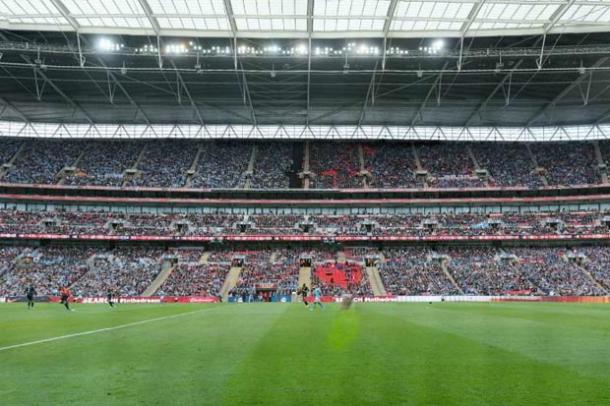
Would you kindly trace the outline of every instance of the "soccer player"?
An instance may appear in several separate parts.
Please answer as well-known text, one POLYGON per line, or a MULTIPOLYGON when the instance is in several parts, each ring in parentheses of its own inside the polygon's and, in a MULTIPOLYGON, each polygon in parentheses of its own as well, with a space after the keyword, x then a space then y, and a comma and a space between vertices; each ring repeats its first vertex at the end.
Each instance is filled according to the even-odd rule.
POLYGON ((307 296, 308 296, 309 289, 305 283, 304 283, 302 287, 299 289, 299 293, 301 294, 303 302, 306 305, 304 306, 308 306, 307 296))
POLYGON ((64 305, 67 310, 72 311, 74 310, 69 308, 69 301, 71 294, 70 290, 68 287, 64 287, 60 289, 60 293, 61 299, 60 303, 64 305))
POLYGON ((114 307, 114 304, 112 299, 113 297, 113 291, 109 288, 107 291, 107 303, 111 306, 109 307, 114 307))
POLYGON ((314 301, 311 307, 310 306, 310 311, 313 311, 317 304, 319 306, 322 311, 324 307, 322 304, 321 300, 322 294, 321 289, 317 285, 313 290, 314 301))
POLYGON ((33 285, 31 285, 26 289, 27 305, 28 309, 33 309, 34 307, 34 297, 37 293, 33 285))

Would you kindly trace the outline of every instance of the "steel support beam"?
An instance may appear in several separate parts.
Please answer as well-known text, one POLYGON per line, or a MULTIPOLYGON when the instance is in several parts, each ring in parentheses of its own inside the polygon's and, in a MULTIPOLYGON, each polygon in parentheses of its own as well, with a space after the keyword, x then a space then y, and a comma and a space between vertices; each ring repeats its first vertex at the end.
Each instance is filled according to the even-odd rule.
MULTIPOLYGON (((30 122, 30 119, 22 112, 11 102, 2 97, 0 97, 0 103, 9 108, 21 119, 25 122, 28 123, 30 122)), ((3 113, 5 112, 4 110, 3 113)))
POLYGON ((389 33, 393 20, 398 2, 398 0, 391 0, 386 16, 384 23, 383 32, 383 40, 382 59, 381 70, 385 70, 386 63, 387 47, 387 42, 389 33))
MULTIPOLYGON (((180 83, 188 98, 192 108, 196 115, 201 125, 205 125, 205 123, 201 114, 191 95, 191 94, 182 77, 182 76, 178 70, 176 70, 176 74, 180 83)), ((176 65, 172 59, 171 63, 176 69, 176 65)))
POLYGON ((51 0, 51 2, 55 8, 59 11, 63 18, 67 20, 71 27, 76 31, 77 35, 81 28, 79 23, 77 21, 71 14, 67 7, 63 3, 61 0, 51 0))
MULTIPOLYGON (((543 115, 556 106, 556 104, 568 94, 575 88, 579 86, 582 81, 588 80, 588 77, 594 72, 590 70, 583 75, 581 75, 573 81, 551 101, 536 112, 527 122, 526 126, 529 127, 535 122, 543 115)), ((592 68, 598 68, 602 66, 610 57, 602 57, 595 62, 592 66, 592 68)))
POLYGON ((308 35, 307 68, 307 81, 306 104, 306 124, 309 124, 310 111, 311 97, 311 79, 312 47, 313 19, 314 5, 314 0, 307 0, 307 31, 308 35))
MULTIPOLYGON (((418 120, 418 118, 421 119, 421 115, 428 101, 432 94, 439 84, 442 79, 442 73, 438 74, 434 82, 430 88, 424 100, 418 109, 418 110, 411 121, 410 128, 414 126, 418 120)), ((449 63, 447 60, 443 66, 441 70, 445 70, 449 63)))
POLYGON ((44 81, 50 86, 69 104, 76 110, 78 110, 86 119, 90 124, 94 124, 93 120, 87 111, 81 106, 64 93, 53 81, 49 79, 43 71, 37 65, 33 63, 29 57, 25 55, 21 55, 22 59, 27 63, 31 64, 36 73, 41 76, 44 81))
POLYGON ((161 36, 161 28, 156 17, 155 17, 151 7, 149 5, 147 0, 138 0, 138 1, 144 12, 154 32, 157 37, 161 36))
MULTIPOLYGON (((477 107, 471 114, 467 120, 465 121, 464 126, 465 127, 471 124, 472 120, 478 115, 485 109, 487 105, 495 95, 504 85, 512 76, 513 72, 507 73, 494 89, 488 97, 484 101, 480 103, 477 107)), ((523 63, 524 59, 518 60, 513 67, 513 71, 519 68, 519 66, 523 63)))

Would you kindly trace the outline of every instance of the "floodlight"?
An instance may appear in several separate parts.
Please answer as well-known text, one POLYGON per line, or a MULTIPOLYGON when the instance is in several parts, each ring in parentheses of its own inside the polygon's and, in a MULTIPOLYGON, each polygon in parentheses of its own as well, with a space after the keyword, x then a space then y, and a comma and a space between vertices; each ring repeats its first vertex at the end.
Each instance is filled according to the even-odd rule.
POLYGON ((100 38, 97 43, 97 48, 102 51, 108 52, 110 51, 117 50, 118 46, 111 39, 107 38, 103 37, 105 38, 100 38))
POLYGON ((433 49, 438 50, 442 49, 444 46, 444 41, 442 40, 437 40, 433 42, 432 47, 433 49))

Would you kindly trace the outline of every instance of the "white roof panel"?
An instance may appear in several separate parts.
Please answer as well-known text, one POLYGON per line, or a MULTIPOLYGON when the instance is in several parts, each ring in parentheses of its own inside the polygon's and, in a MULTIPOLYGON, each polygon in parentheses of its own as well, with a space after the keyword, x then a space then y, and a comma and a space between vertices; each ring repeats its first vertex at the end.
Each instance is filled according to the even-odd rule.
POLYGON ((285 31, 290 32, 307 30, 307 1, 299 0, 231 0, 231 5, 235 19, 237 30, 248 31, 280 32, 285 31))
POLYGON ((138 0, 61 0, 69 12, 82 27, 97 27, 146 28, 150 29, 151 25, 147 17, 138 0))
POLYGON ((223 31, 230 30, 230 26, 226 14, 223 0, 147 0, 154 16, 162 29, 198 31, 223 31))
MULTIPOLYGON (((392 0, 315 0, 313 4, 313 37, 333 38, 357 37, 360 31, 368 36, 383 36, 386 22, 390 22, 388 35, 392 37, 427 36, 461 36, 463 29, 467 28, 466 36, 502 35, 532 35, 546 33, 567 33, 610 32, 610 0, 483 0, 432 0, 397 0, 393 15, 388 15, 392 0)), ((152 18, 159 23, 160 35, 191 36, 207 36, 232 35, 230 19, 234 18, 238 37, 258 36, 291 35, 303 38, 307 36, 307 0, 228 0, 234 16, 228 16, 224 0, 60 0, 70 15, 80 26, 82 33, 98 33, 150 35, 153 30, 152 18), (150 8, 151 16, 146 15, 150 8)), ((70 23, 52 0, 0 0, 0 29, 60 31, 71 29, 70 23)))
POLYGON ((313 17, 314 19, 313 27, 314 31, 322 31, 326 32, 339 31, 373 31, 382 32, 390 4, 390 0, 329 0, 325 1, 319 1, 314 3, 313 17))
POLYGON ((0 0, 0 17, 5 17, 11 23, 20 24, 36 24, 67 25, 68 23, 57 9, 53 5, 49 0, 0 0))
POLYGON ((579 0, 569 7, 560 19, 561 24, 602 23, 608 23, 610 20, 610 0, 579 0))

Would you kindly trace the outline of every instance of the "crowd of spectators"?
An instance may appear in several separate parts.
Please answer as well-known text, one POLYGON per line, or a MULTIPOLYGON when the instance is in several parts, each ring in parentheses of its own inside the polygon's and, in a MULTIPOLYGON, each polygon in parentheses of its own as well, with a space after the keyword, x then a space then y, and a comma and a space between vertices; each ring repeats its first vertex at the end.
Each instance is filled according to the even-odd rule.
POLYGON ((514 264, 514 257, 509 255, 504 256, 496 249, 487 247, 465 248, 448 248, 436 251, 447 258, 446 267, 464 294, 471 295, 503 295, 509 292, 522 292, 527 293, 536 292, 537 287, 523 270, 514 264))
POLYGON ((503 250, 489 247, 470 247, 441 248, 434 251, 420 248, 396 248, 383 251, 384 259, 380 260, 379 268, 386 290, 392 294, 420 295, 424 294, 449 295, 461 293, 469 295, 526 295, 561 296, 606 295, 610 279, 610 270, 607 266, 610 258, 605 247, 599 246, 573 250, 583 254, 583 265, 577 263, 567 254, 574 251, 564 248, 508 248, 503 250))
POLYGON ((0 144, 0 165, 9 162, 17 152, 23 143, 23 140, 4 138, 0 144))
POLYGON ((271 252, 267 250, 251 252, 246 255, 239 278, 236 285, 230 293, 234 296, 244 296, 253 293, 258 296, 257 291, 267 290, 271 292, 275 295, 289 295, 297 289, 299 273, 299 254, 297 250, 282 249, 271 252))
POLYGON ((73 174, 67 174, 64 179, 64 184, 73 185, 122 186, 124 179, 124 171, 132 167, 145 144, 136 142, 122 141, 108 142, 110 141, 91 141, 83 144, 84 153, 77 165, 73 174))
POLYGON ((192 164, 197 153, 199 147, 197 143, 189 141, 166 140, 147 144, 142 160, 137 165, 137 175, 130 179, 126 186, 143 186, 169 188, 177 188, 184 187, 186 183, 187 172, 192 164))
POLYGON ((492 143, 471 143, 470 146, 479 164, 480 168, 487 170, 489 175, 488 181, 491 186, 526 186, 530 188, 539 188, 544 186, 541 176, 535 172, 535 167, 524 144, 518 143, 492 143))
MULTIPOLYGON (((154 143, 135 141, 97 140, 24 140, 6 139, 0 147, 0 163, 7 163, 23 145, 11 169, 2 180, 15 183, 53 184, 62 181, 68 185, 137 186, 180 188, 188 185, 194 188, 245 188, 249 181, 252 189, 285 189, 290 187, 290 173, 294 159, 294 145, 286 142, 264 142, 258 143, 231 141, 203 142, 179 140, 163 140, 154 143), (192 178, 187 174, 201 147, 201 152, 192 178), (258 149, 251 174, 248 168, 254 145, 258 149), (74 173, 60 174, 62 168, 76 166, 74 173), (127 169, 137 169, 136 176, 124 176, 127 169), (142 159, 134 166, 142 151, 142 159)), ((553 186, 599 184, 602 179, 593 144, 585 142, 553 143, 444 142, 392 143, 388 142, 363 144, 349 143, 311 142, 310 147, 310 169, 313 173, 311 187, 320 189, 361 188, 366 184, 375 188, 460 188, 495 186, 516 186, 539 188, 544 186, 543 177, 553 186), (415 156, 419 157, 421 168, 429 176, 416 177, 418 167, 415 156), (363 151, 363 167, 359 158, 359 149, 363 151), (486 170, 489 176, 485 178, 484 172, 477 173, 477 169, 486 170), (535 161, 543 171, 538 174, 535 161)), ((602 161, 610 159, 610 143, 599 142, 602 161)))
POLYGON ((12 183, 41 184, 53 184, 58 182, 60 178, 59 173, 64 167, 68 167, 74 164, 82 152, 82 147, 81 143, 74 141, 44 140, 35 141, 29 140, 15 160, 14 165, 3 179, 12 183))
POLYGON ((567 143, 555 143, 551 144, 539 143, 532 144, 531 149, 537 160, 539 166, 544 169, 545 175, 550 185, 560 185, 564 186, 573 185, 599 184, 601 180, 597 169, 594 148, 591 143, 575 142, 567 143))
POLYGON ((155 294, 166 296, 218 296, 232 266, 241 267, 240 277, 230 296, 255 300, 268 295, 289 295, 298 289, 299 267, 311 265, 311 284, 321 287, 324 295, 339 296, 348 292, 355 295, 373 295, 364 266, 376 265, 387 293, 394 295, 521 295, 565 296, 606 295, 610 286, 610 254, 605 246, 561 247, 507 247, 503 248, 481 247, 388 247, 381 249, 374 247, 348 248, 340 253, 325 249, 288 248, 245 250, 223 249, 204 252, 200 249, 177 249, 166 251, 152 248, 120 247, 109 250, 103 248, 67 246, 35 247, 5 246, 0 249, 0 296, 22 295, 31 283, 40 295, 56 295, 61 287, 70 286, 76 296, 104 296, 108 289, 125 296, 140 295, 149 287, 166 262, 173 264, 172 272, 155 294), (321 280, 314 274, 317 266, 345 261, 362 265, 362 279, 344 288, 321 280))
POLYGON ((580 255, 584 255, 584 259, 580 265, 600 284, 602 288, 610 291, 610 250, 604 247, 579 247, 573 250, 577 259, 580 255))
POLYGON ((222 189, 243 188, 245 185, 245 178, 252 150, 253 144, 240 141, 233 142, 224 142, 208 143, 204 145, 202 153, 199 157, 195 173, 192 178, 191 188, 218 188, 222 189))
POLYGON ((109 290, 124 296, 136 296, 142 294, 161 270, 163 251, 150 248, 118 248, 114 250, 95 254, 88 263, 89 270, 72 285, 73 291, 76 295, 85 296, 98 296, 109 290))
POLYGON ((429 172, 427 183, 431 186, 437 188, 453 188, 484 187, 485 185, 475 173, 475 166, 471 156, 468 152, 468 144, 452 142, 454 143, 435 143, 417 144, 416 149, 423 169, 429 172))
POLYGON ((365 167, 371 174, 370 187, 375 188, 424 188, 425 179, 418 179, 416 175, 417 167, 415 162, 411 145, 402 143, 384 143, 378 145, 374 144, 363 147, 365 162, 365 167))
POLYGON ((92 249, 73 247, 60 247, 34 248, 24 247, 20 248, 10 247, 1 247, 4 271, 0 280, 0 296, 8 296, 23 295, 27 287, 31 285, 35 287, 38 295, 56 295, 61 287, 70 286, 80 279, 88 270, 86 260, 96 252, 92 249))
POLYGON ((172 260, 176 261, 169 276, 154 294, 161 296, 219 296, 231 265, 232 259, 236 254, 234 250, 218 248, 212 251, 205 252, 200 248, 181 248, 170 251, 166 257, 172 260))
POLYGON ((383 214, 341 215, 323 214, 302 216, 293 214, 267 214, 245 215, 226 213, 135 213, 92 211, 24 211, 9 209, 0 209, 0 233, 33 233, 79 235, 164 236, 202 236, 217 237, 229 235, 293 235, 330 236, 484 236, 493 235, 497 236, 562 235, 575 235, 609 233, 605 212, 590 211, 584 212, 500 213, 383 214))
POLYGON ((406 247, 384 249, 378 267, 386 292, 393 295, 451 295, 459 293, 457 289, 448 278, 442 267, 441 258, 434 257, 430 250, 424 248, 406 247))
POLYGON ((251 179, 251 189, 289 189, 289 171, 293 165, 292 151, 293 145, 289 143, 259 143, 257 146, 257 153, 254 168, 251 179))
POLYGON ((338 144, 325 142, 317 143, 310 143, 310 169, 315 175, 312 180, 311 188, 316 189, 330 189, 359 188, 363 187, 362 179, 359 175, 360 169, 357 144, 347 143, 338 144))

